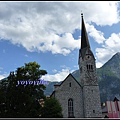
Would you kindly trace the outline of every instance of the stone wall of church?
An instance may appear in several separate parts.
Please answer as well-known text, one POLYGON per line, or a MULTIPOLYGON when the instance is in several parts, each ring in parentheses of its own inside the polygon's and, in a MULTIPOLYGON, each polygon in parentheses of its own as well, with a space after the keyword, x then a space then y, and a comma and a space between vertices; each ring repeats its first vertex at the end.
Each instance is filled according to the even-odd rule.
POLYGON ((84 96, 84 106, 85 110, 84 108, 85 113, 85 117, 88 118, 101 118, 102 116, 101 106, 100 99, 99 90, 99 86, 84 86, 83 90, 84 96))
POLYGON ((90 56, 92 56, 91 59, 86 59, 88 54, 88 52, 86 56, 85 54, 84 61, 81 57, 80 60, 80 65, 79 63, 80 72, 80 81, 83 86, 85 87, 83 87, 83 91, 84 107, 84 117, 87 118, 101 118, 102 116, 101 104, 100 99, 100 95, 98 83, 97 78, 96 72, 96 68, 95 61, 92 55, 90 56), (92 67, 89 67, 89 65, 92 65, 92 67))
POLYGON ((64 118, 68 118, 68 99, 72 98, 73 99, 73 103, 74 109, 73 107, 74 111, 74 117, 77 118, 83 118, 83 104, 82 93, 82 89, 80 85, 72 78, 74 77, 69 76, 61 85, 61 86, 55 88, 55 96, 59 101, 62 107, 62 111, 63 115, 64 118))

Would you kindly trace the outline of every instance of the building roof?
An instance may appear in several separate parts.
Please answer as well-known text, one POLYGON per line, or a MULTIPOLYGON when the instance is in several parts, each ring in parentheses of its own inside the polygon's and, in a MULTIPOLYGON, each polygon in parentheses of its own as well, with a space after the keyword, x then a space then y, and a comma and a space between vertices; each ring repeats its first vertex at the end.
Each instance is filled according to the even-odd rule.
MULTIPOLYGON (((102 108, 102 113, 108 113, 107 107, 106 103, 105 106, 100 107, 102 108)), ((116 97, 115 97, 113 101, 113 102, 118 101, 120 100, 116 97)), ((107 102, 107 101, 106 100, 106 102, 107 102)))
POLYGON ((113 101, 119 101, 119 100, 116 96, 113 101))
POLYGON ((89 43, 87 34, 84 22, 83 15, 84 14, 81 14, 82 20, 81 33, 81 49, 83 49, 87 47, 90 48, 90 44, 89 43))
POLYGON ((81 56, 83 59, 87 50, 88 50, 89 53, 94 57, 94 56, 90 48, 90 46, 87 34, 86 28, 84 23, 83 14, 81 14, 82 19, 81 30, 81 45, 80 53, 79 56, 80 54, 79 58, 81 56))
POLYGON ((55 91, 53 91, 50 96, 50 97, 55 94, 55 91))
POLYGON ((59 84, 55 84, 54 86, 61 86, 66 79, 71 76, 78 84, 80 87, 81 85, 74 77, 71 73, 59 84))

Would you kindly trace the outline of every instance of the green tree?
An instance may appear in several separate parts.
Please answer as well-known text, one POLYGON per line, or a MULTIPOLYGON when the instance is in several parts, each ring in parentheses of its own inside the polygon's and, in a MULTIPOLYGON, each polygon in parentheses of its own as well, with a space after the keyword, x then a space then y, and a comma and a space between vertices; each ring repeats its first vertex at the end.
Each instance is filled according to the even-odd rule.
POLYGON ((0 117, 19 118, 31 118, 39 117, 41 110, 41 106, 38 101, 39 99, 43 98, 43 99, 45 98, 44 94, 44 90, 46 87, 42 84, 37 85, 31 84, 32 85, 26 84, 28 85, 23 85, 19 84, 17 87, 18 81, 24 80, 22 81, 28 81, 28 80, 32 82, 32 81, 36 81, 42 77, 42 75, 43 75, 47 74, 46 70, 41 70, 39 64, 35 62, 28 62, 30 63, 25 63, 25 65, 21 67, 17 68, 18 69, 14 72, 11 72, 6 81, 6 82, 1 83, 0 91, 1 89, 2 93, 1 91, 0 94, 3 96, 1 98, 4 98, 4 102, 2 99, 0 99, 0 104, 2 107, 0 113, 0 117), (7 84, 4 83, 8 82, 7 83, 7 84))
POLYGON ((0 80, 0 116, 3 115, 1 116, 5 116, 6 108, 6 103, 5 105, 6 97, 6 90, 8 82, 8 80, 0 80))
POLYGON ((44 118, 62 118, 63 117, 62 112, 62 108, 59 102, 56 98, 50 97, 52 98, 48 98, 45 100, 44 107, 42 109, 42 113, 41 117, 44 118))

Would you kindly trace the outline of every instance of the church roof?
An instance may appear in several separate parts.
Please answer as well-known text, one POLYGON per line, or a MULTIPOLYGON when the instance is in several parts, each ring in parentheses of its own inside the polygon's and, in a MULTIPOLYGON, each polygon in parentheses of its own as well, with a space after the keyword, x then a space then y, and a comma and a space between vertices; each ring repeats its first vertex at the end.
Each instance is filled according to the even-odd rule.
MULTIPOLYGON (((90 54, 93 55, 93 54, 90 48, 90 46, 87 34, 86 28, 84 23, 83 14, 81 14, 82 19, 81 30, 81 45, 80 54, 82 58, 84 58, 86 51, 89 50, 90 54)), ((94 57, 95 56, 93 56, 93 57, 94 57)))
POLYGON ((81 14, 82 20, 81 33, 81 49, 83 49, 87 47, 88 48, 90 48, 90 44, 89 43, 87 34, 84 22, 83 15, 84 14, 81 14))
POLYGON ((54 86, 61 86, 66 79, 71 76, 78 84, 80 87, 81 85, 74 77, 71 73, 59 84, 55 84, 54 86))
MULTIPOLYGON (((53 86, 61 86, 65 81, 65 79, 66 81, 68 77, 72 77, 77 83, 80 87, 82 87, 80 83, 76 80, 72 74, 70 73, 60 84, 56 84, 53 86)), ((51 93, 50 97, 52 97, 55 93, 56 91, 55 90, 51 93)))
POLYGON ((51 97, 53 97, 51 96, 55 94, 55 91, 53 91, 50 96, 51 97))
MULTIPOLYGON (((72 74, 70 73, 60 84, 56 84, 53 86, 60 86, 64 83, 67 78, 71 76, 78 84, 81 88, 82 87, 80 83, 76 80, 72 74)), ((54 93, 55 95, 55 89, 50 96, 51 97, 54 93)))

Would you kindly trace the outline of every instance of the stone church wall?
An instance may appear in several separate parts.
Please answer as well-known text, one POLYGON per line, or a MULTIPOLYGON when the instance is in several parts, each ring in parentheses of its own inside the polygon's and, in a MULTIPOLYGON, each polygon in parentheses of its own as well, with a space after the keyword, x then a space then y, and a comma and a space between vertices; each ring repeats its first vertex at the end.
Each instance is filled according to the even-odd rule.
POLYGON ((77 118, 83 118, 83 106, 82 93, 82 89, 80 85, 74 80, 72 76, 69 76, 62 84, 62 85, 56 88, 55 91, 55 96, 59 101, 61 104, 63 111, 62 110, 63 116, 64 118, 68 118, 68 99, 72 98, 73 99, 74 113, 74 117, 77 118), (71 88, 70 86, 71 83, 71 88))

